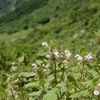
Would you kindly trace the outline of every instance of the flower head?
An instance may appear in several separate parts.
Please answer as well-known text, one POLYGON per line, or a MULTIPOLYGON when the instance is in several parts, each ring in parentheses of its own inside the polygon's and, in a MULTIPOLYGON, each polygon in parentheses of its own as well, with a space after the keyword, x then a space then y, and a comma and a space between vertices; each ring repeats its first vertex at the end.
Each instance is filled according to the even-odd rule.
POLYGON ((89 61, 94 58, 92 57, 91 53, 87 54, 89 55, 84 56, 84 59, 88 61, 89 61))
POLYGON ((51 69, 45 69, 42 71, 48 73, 50 70, 51 69))
POLYGON ((100 87, 100 83, 99 82, 98 87, 100 87))
POLYGON ((82 62, 83 58, 83 57, 78 54, 77 55, 76 53, 75 58, 78 58, 76 59, 80 62, 82 62))
POLYGON ((65 50, 65 55, 66 59, 69 59, 72 55, 72 54, 69 50, 65 50))
POLYGON ((32 65, 33 67, 37 67, 37 66, 34 62, 32 65))
POLYGON ((46 58, 50 59, 51 57, 52 56, 48 54, 47 53, 46 58))
POLYGON ((95 90, 94 91, 94 95, 97 96, 99 95, 99 91, 95 90))
POLYGON ((32 67, 34 67, 34 70, 37 70, 38 68, 36 64, 34 63, 33 62, 32 67))
POLYGON ((55 58, 58 59, 60 56, 58 51, 56 51, 58 50, 54 51, 55 58))
POLYGON ((47 48, 48 47, 48 43, 46 42, 42 42, 42 46, 46 47, 47 48))

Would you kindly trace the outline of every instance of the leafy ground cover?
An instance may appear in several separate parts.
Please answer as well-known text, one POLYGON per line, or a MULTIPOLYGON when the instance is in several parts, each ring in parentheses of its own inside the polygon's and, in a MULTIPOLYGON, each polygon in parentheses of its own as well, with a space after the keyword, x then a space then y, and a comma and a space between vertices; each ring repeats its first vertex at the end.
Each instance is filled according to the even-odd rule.
MULTIPOLYGON (((100 17, 99 8, 99 0, 90 0, 92 1, 86 0, 82 1, 78 0, 54 0, 49 0, 47 5, 38 9, 37 9, 26 16, 26 14, 21 15, 22 17, 12 21, 13 20, 7 21, 10 17, 7 16, 3 17, 8 19, 4 20, 0 26, 0 80, 1 78, 0 85, 0 99, 3 100, 61 100, 99 100, 100 98, 99 94, 100 82, 100 73, 99 69, 100 65, 100 41, 99 20, 100 22, 99 15, 100 17)), ((0 20, 2 21, 2 17, 0 20)))
MULTIPOLYGON (((1 100, 75 100, 92 100, 99 100, 100 98, 99 94, 100 90, 99 87, 100 89, 99 83, 100 85, 100 78, 99 80, 100 74, 99 68, 100 66, 100 59, 99 50, 96 51, 98 52, 93 53, 84 48, 82 48, 75 53, 72 52, 67 49, 64 50, 61 46, 59 50, 58 50, 55 43, 51 41, 49 44, 46 42, 42 42, 42 49, 38 52, 37 52, 36 56, 38 57, 33 60, 27 57, 25 53, 20 54, 15 50, 14 49, 12 53, 11 51, 11 57, 6 64, 9 63, 9 68, 6 69, 6 67, 0 71, 1 77, 0 96, 1 100)), ((100 34, 98 33, 93 34, 92 37, 99 41, 100 34)), ((3 57, 2 55, 1 58, 3 57)))

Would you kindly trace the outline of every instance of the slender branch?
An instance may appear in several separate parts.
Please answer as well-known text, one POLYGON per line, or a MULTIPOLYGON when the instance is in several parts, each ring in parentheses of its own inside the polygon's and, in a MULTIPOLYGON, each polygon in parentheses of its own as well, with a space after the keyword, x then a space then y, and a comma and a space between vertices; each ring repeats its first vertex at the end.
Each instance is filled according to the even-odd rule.
POLYGON ((63 70, 61 78, 59 82, 61 82, 63 78, 65 69, 64 65, 63 67, 62 71, 63 70))
POLYGON ((56 61, 54 59, 54 70, 55 82, 57 85, 57 72, 56 65, 56 61))
POLYGON ((84 64, 83 64, 81 72, 81 79, 83 79, 83 74, 84 68, 84 64))
POLYGON ((11 91, 13 100, 16 100, 13 93, 12 89, 10 89, 11 91))

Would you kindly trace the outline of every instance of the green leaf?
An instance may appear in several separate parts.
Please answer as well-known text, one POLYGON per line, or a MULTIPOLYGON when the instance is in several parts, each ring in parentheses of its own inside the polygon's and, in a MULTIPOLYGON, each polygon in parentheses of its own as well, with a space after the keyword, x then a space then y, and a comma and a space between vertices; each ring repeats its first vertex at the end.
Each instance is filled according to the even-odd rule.
POLYGON ((37 92, 33 92, 28 95, 30 96, 38 96, 43 92, 41 90, 37 92))
POLYGON ((89 95, 89 91, 88 90, 84 90, 79 93, 83 96, 88 96, 89 95))
POLYGON ((82 95, 78 92, 73 93, 70 97, 71 98, 76 98, 81 96, 82 95))
POLYGON ((70 75, 66 77, 68 78, 70 82, 75 82, 75 79, 71 76, 70 75))
POLYGON ((88 96, 89 95, 89 91, 87 90, 83 90, 79 92, 76 92, 69 97, 72 98, 77 98, 81 96, 88 96))
POLYGON ((86 87, 91 86, 91 85, 93 81, 94 80, 87 80, 86 82, 82 82, 82 84, 86 86, 86 87))
POLYGON ((43 50, 40 50, 37 54, 37 56, 44 56, 48 53, 43 50))
POLYGON ((17 66, 12 66, 10 69, 11 72, 13 72, 17 70, 18 69, 17 66))
POLYGON ((56 93, 56 92, 60 90, 57 88, 53 88, 48 92, 56 93))
POLYGON ((17 64, 15 62, 11 62, 12 66, 13 65, 17 64))
POLYGON ((61 88, 65 88, 66 87, 66 83, 64 82, 62 82, 56 85, 56 87, 60 89, 61 88))
POLYGON ((36 60, 36 63, 40 65, 41 64, 43 63, 42 60, 36 60))
POLYGON ((98 78, 99 76, 98 72, 94 70, 90 70, 89 72, 93 75, 94 78, 98 78))
POLYGON ((83 55, 84 55, 88 52, 87 51, 83 46, 80 50, 80 54, 83 55))
POLYGON ((26 88, 33 88, 39 85, 39 82, 31 82, 33 83, 29 83, 24 86, 26 88))
POLYGON ((20 62, 23 62, 24 60, 24 53, 22 56, 18 58, 19 63, 20 62))
POLYGON ((56 94, 52 92, 49 92, 43 96, 43 100, 57 100, 57 94, 56 94))
POLYGON ((91 38, 95 38, 99 36, 98 35, 97 33, 92 33, 91 36, 91 38))
POLYGON ((54 43, 51 39, 49 44, 51 47, 54 46, 54 43))
POLYGON ((45 80, 41 79, 39 83, 40 86, 43 86, 45 84, 45 80))
POLYGON ((11 55, 14 56, 16 53, 16 48, 13 48, 11 51, 11 55))
POLYGON ((26 77, 26 78, 35 76, 37 74, 33 72, 21 72, 19 75, 19 77, 26 77))

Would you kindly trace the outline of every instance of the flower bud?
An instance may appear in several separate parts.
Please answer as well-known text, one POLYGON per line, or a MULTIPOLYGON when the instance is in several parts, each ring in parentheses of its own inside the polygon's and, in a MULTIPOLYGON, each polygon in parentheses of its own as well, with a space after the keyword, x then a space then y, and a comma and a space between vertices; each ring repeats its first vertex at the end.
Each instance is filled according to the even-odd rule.
POLYGON ((49 72, 51 70, 47 69, 44 69, 43 72, 49 72))
POLYGON ((48 47, 48 43, 46 42, 42 42, 42 46, 46 47, 47 48, 48 47))
POLYGON ((46 58, 50 59, 51 57, 52 56, 48 54, 47 53, 46 58))
POLYGON ((98 87, 100 87, 100 83, 99 82, 98 87))
POLYGON ((54 51, 55 58, 58 59, 60 56, 58 51, 56 51, 58 50, 54 51))
POLYGON ((34 67, 34 70, 37 70, 38 68, 36 64, 34 63, 33 62, 32 67, 34 67))
POLYGON ((97 96, 99 95, 99 91, 95 90, 94 91, 94 95, 97 96))

